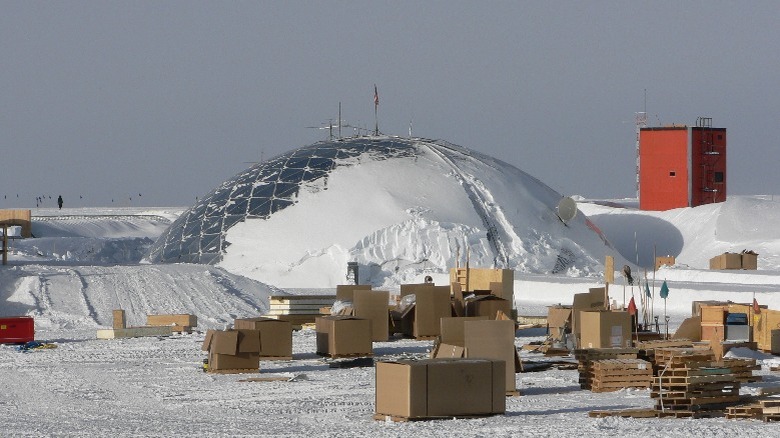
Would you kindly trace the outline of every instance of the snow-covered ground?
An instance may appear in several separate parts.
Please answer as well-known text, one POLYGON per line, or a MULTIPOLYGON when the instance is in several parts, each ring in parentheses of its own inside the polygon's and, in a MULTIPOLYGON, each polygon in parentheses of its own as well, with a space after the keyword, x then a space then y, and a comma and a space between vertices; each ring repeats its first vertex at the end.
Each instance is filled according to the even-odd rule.
MULTIPOLYGON (((78 436, 111 434, 121 436, 270 436, 335 435, 428 436, 551 436, 673 436, 780 435, 777 423, 715 419, 711 420, 588 418, 589 410, 652 406, 648 390, 629 390, 599 394, 579 390, 577 371, 552 370, 517 375, 517 385, 524 395, 507 399, 507 415, 488 418, 406 423, 375 422, 371 417, 374 405, 374 368, 335 369, 314 354, 315 334, 311 329, 295 332, 293 361, 262 362, 261 374, 298 377, 292 382, 241 382, 247 375, 214 375, 201 372, 203 332, 159 338, 96 341, 95 330, 110 326, 112 309, 124 308, 130 325, 143 325, 147 313, 195 313, 201 330, 226 327, 236 317, 260 315, 267 310, 267 297, 282 290, 229 272, 225 267, 179 264, 154 265, 138 263, 153 241, 184 208, 160 209, 92 209, 34 210, 33 239, 13 240, 8 266, 0 267, 0 316, 31 315, 36 318, 36 339, 55 343, 58 348, 21 353, 13 346, 0 346, 0 426, 3 436, 78 436)), ((640 260, 633 270, 643 277, 654 244, 658 255, 675 254, 678 264, 655 272, 656 289, 665 278, 671 290, 667 304, 673 330, 690 312, 691 300, 723 299, 764 304, 780 310, 780 207, 770 197, 733 197, 723 204, 655 213, 631 209, 631 201, 596 202, 580 199, 579 207, 627 260, 640 260), (751 249, 759 253, 758 271, 709 271, 708 259, 721 252, 751 249)), ((547 304, 570 303, 573 294, 601 285, 601 277, 516 273, 516 305, 520 314, 545 314, 547 304)), ((376 359, 426 356, 431 341, 397 340, 375 344, 376 359)), ((764 382, 743 385, 743 393, 755 393, 759 387, 780 384, 780 376, 763 368, 764 382)), ((544 329, 518 331, 516 346, 544 338, 544 329)), ((612 300, 623 303, 622 281, 610 288, 612 300)), ((544 361, 543 357, 522 351, 523 360, 544 361)), ((446 273, 433 275, 438 284, 447 283, 446 273)), ((663 313, 663 301, 656 300, 655 313, 663 313)), ((765 365, 776 359, 759 358, 765 365)))

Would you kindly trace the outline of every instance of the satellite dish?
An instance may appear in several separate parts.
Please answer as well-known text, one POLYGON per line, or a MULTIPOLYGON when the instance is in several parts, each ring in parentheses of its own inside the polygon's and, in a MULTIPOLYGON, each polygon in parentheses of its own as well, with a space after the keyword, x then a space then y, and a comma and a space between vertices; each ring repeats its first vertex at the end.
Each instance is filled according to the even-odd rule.
POLYGON ((572 219, 576 216, 577 212, 577 207, 576 203, 572 198, 568 197, 563 197, 560 201, 557 207, 557 214, 560 219, 564 224, 572 219))

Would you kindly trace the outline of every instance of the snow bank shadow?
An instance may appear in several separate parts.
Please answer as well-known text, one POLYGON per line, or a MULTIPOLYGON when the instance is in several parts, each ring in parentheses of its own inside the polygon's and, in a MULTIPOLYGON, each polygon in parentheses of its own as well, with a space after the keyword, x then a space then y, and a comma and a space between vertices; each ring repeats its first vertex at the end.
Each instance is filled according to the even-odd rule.
POLYGON ((604 233, 613 246, 625 259, 636 262, 638 254, 638 266, 649 267, 654 266, 653 254, 655 249, 658 256, 664 255, 679 256, 684 244, 684 238, 678 229, 671 223, 662 219, 638 214, 604 214, 589 216, 590 220, 596 224, 604 233))
POLYGON ((589 412, 595 410, 614 410, 636 408, 636 405, 613 405, 609 406, 585 406, 577 408, 551 409, 547 409, 539 411, 507 412, 504 414, 508 417, 531 416, 547 416, 557 414, 572 413, 589 412))

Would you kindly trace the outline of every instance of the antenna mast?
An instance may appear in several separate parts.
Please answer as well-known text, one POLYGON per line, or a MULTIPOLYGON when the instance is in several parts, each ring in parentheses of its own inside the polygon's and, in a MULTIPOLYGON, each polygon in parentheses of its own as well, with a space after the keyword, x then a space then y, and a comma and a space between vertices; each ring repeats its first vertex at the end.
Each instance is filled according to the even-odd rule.
POLYGON ((379 135, 378 124, 378 109, 379 99, 378 92, 376 84, 375 85, 374 103, 375 105, 375 131, 374 135, 377 136, 379 135))
POLYGON ((647 93, 645 88, 644 93, 644 111, 635 113, 636 135, 636 194, 637 200, 639 200, 640 194, 640 133, 641 129, 647 127, 647 122, 646 99, 647 93))

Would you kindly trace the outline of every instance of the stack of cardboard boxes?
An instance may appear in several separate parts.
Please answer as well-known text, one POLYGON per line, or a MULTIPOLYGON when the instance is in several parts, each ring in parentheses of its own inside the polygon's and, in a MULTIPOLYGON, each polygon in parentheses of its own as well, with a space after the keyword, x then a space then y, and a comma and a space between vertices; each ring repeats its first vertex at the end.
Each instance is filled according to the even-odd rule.
POLYGON ((201 349, 208 352, 208 372, 230 373, 258 372, 260 360, 288 360, 292 358, 292 326, 290 322, 277 320, 270 318, 259 317, 235 319, 233 330, 208 330, 201 349))
POLYGON ((757 270, 757 260, 758 254, 751 250, 744 250, 740 253, 732 253, 726 252, 710 259, 710 269, 717 270, 741 269, 750 270, 757 270))
POLYGON ((208 330, 201 350, 208 352, 208 371, 224 373, 259 372, 259 366, 261 346, 260 330, 239 329, 222 331, 208 330))

